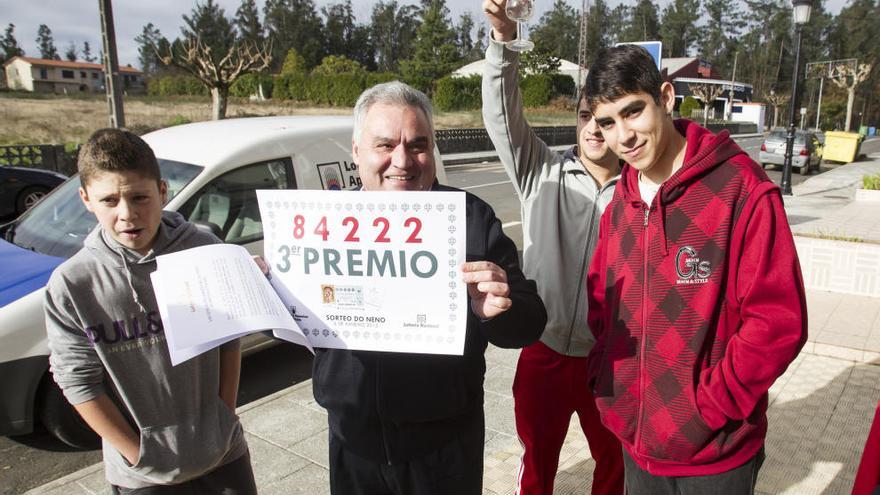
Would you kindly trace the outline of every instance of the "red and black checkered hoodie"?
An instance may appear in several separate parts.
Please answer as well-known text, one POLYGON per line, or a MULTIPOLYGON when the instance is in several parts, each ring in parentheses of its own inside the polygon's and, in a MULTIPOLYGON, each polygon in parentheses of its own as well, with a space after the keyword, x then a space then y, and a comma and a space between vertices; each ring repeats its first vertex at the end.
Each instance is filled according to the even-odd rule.
POLYGON ((638 186, 638 171, 626 164, 621 180, 600 224, 600 237, 588 277, 589 324, 598 341, 589 358, 590 381, 604 424, 618 437, 632 458, 649 473, 661 476, 689 476, 718 474, 740 466, 756 454, 763 444, 767 426, 768 389, 798 354, 807 337, 805 293, 797 255, 779 191, 763 171, 723 130, 718 136, 692 122, 680 119, 674 125, 688 140, 683 166, 664 182, 650 206, 642 201, 638 186))

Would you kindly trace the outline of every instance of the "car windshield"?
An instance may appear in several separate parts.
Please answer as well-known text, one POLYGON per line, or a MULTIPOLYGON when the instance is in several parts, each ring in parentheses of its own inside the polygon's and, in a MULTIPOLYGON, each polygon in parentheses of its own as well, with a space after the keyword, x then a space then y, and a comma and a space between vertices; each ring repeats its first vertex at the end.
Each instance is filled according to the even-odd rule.
MULTIPOLYGON (((87 211, 80 198, 78 191, 80 184, 78 175, 74 175, 50 195, 14 222, 6 232, 6 240, 26 249, 52 256, 68 258, 80 249, 85 238, 97 223, 95 216, 87 211)), ((169 201, 202 171, 202 167, 180 162, 158 159, 162 177, 168 182, 168 192, 167 197, 169 201)))

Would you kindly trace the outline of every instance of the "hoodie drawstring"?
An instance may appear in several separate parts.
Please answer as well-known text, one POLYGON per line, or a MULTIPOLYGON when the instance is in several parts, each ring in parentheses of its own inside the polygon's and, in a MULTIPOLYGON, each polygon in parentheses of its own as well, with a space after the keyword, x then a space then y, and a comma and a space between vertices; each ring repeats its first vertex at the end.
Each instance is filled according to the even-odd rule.
POLYGON ((119 255, 122 260, 124 270, 126 274, 126 278, 131 291, 131 293, 135 302, 139 308, 144 314, 148 314, 147 310, 142 303, 137 292, 134 287, 131 272, 124 253, 118 251, 114 251, 119 255))

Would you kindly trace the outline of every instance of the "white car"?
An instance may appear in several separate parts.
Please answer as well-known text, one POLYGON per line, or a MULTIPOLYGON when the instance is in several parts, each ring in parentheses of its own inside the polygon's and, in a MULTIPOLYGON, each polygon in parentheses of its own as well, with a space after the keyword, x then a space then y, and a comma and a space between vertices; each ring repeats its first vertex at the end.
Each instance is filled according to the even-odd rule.
MULTIPOLYGON (((253 254, 262 254, 262 227, 255 193, 256 189, 353 189, 361 184, 351 153, 352 117, 320 117, 306 116, 233 119, 190 124, 163 129, 142 136, 154 151, 168 186, 168 202, 164 209, 179 212, 202 228, 210 230, 225 242, 243 245, 253 254)), ((64 399, 48 372, 48 351, 42 304, 44 287, 53 269, 80 249, 84 239, 97 223, 93 215, 87 212, 78 196, 79 178, 74 176, 18 219, 2 227, 0 246, 0 377, 0 435, 17 435, 31 432, 36 418, 61 441, 76 446, 94 446, 97 438, 64 399)), ((244 352, 251 352, 273 342, 258 334, 242 340, 244 352)), ((439 154, 435 149, 438 179, 444 183, 445 174, 439 154)))

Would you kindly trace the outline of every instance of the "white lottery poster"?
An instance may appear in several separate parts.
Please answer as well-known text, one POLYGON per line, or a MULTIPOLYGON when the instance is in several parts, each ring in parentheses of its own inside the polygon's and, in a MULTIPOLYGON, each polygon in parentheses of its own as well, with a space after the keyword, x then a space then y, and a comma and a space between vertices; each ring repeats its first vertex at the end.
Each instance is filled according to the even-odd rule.
POLYGON ((257 190, 265 238, 264 256, 271 268, 271 276, 285 287, 288 306, 293 306, 297 323, 314 347, 421 353, 462 355, 464 347, 467 313, 466 286, 462 283, 460 267, 465 261, 465 194, 461 192, 371 192, 361 191, 257 190))

